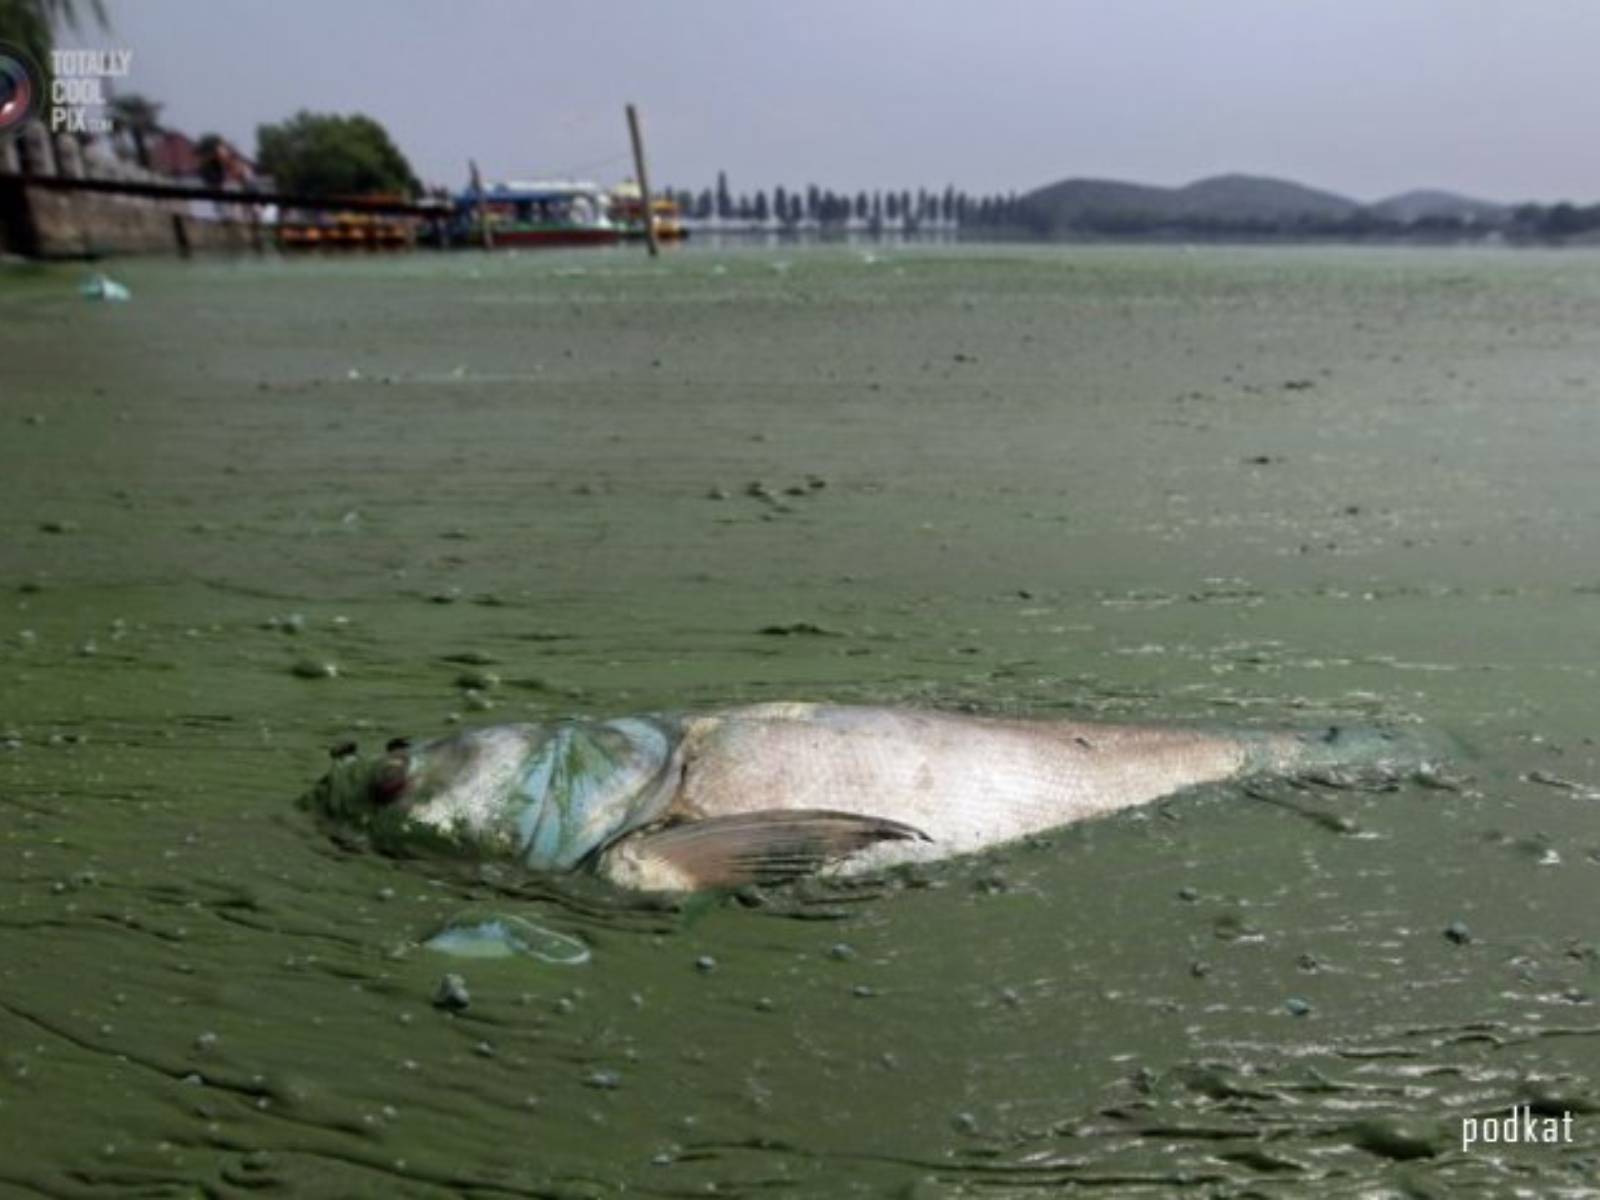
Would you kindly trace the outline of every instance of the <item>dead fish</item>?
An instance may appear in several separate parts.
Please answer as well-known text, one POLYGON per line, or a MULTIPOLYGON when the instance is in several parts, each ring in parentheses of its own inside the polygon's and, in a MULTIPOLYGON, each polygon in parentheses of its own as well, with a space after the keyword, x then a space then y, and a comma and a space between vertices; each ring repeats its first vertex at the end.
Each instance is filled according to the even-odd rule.
POLYGON ((1262 775, 1413 763, 1418 752, 1411 739, 1375 727, 1310 732, 1232 731, 967 716, 936 711, 775 702, 693 714, 495 725, 419 743, 397 738, 380 757, 362 758, 350 744, 336 751, 333 767, 300 802, 333 824, 362 831, 377 850, 401 854, 437 852, 514 860, 540 872, 591 869, 625 887, 664 892, 782 881, 818 871, 853 872, 961 854, 1152 801, 1198 784, 1262 775))

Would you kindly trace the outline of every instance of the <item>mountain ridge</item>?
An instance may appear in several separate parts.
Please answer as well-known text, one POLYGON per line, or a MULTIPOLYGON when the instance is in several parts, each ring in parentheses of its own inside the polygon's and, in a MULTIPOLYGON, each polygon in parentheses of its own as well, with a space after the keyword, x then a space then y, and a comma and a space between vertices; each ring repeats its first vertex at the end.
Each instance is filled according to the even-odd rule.
POLYGON ((1016 202, 1030 224, 1041 229, 1140 227, 1155 228, 1165 225, 1262 226, 1276 227, 1378 221, 1409 224, 1430 218, 1477 223, 1505 221, 1510 207, 1438 189, 1416 189, 1367 204, 1339 194, 1281 178, 1236 172, 1209 176, 1175 188, 1103 178, 1069 177, 1024 193, 1016 202))
POLYGON ((1505 219, 1512 206, 1484 200, 1441 189, 1413 189, 1375 202, 1366 207, 1371 211, 1392 219, 1408 222, 1432 218, 1449 218, 1491 222, 1505 219))

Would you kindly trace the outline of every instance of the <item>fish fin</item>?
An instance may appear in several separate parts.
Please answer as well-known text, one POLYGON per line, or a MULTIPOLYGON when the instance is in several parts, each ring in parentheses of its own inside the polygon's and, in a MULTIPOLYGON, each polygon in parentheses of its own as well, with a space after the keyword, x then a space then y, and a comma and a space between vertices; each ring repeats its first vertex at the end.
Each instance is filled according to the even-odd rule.
POLYGON ((600 861, 601 872, 619 884, 656 892, 781 883, 812 873, 832 861, 883 840, 929 840, 920 830, 893 820, 826 810, 772 810, 683 822, 633 834, 611 846, 600 861))

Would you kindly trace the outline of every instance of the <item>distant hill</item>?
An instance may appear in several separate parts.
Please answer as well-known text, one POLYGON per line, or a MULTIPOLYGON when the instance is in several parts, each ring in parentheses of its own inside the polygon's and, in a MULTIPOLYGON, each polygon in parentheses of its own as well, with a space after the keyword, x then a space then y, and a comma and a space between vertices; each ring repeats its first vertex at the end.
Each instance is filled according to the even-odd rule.
POLYGON ((1441 218, 1481 224, 1495 224, 1505 221, 1510 213, 1507 206, 1439 190, 1418 189, 1384 199, 1369 206, 1369 210, 1382 218, 1409 224, 1420 220, 1441 218))
POLYGON ((1020 204, 1056 215, 1066 225, 1082 217, 1105 213, 1147 213, 1151 215, 1165 215, 1175 212, 1172 189, 1107 180, 1085 178, 1064 180, 1028 193, 1020 198, 1020 204))
POLYGON ((1172 189, 1105 179, 1070 178, 1032 191, 1016 199, 1013 221, 1041 234, 1081 231, 1110 234, 1179 232, 1187 234, 1372 233, 1429 220, 1442 220, 1482 226, 1505 224, 1512 215, 1506 207, 1438 190, 1414 190, 1367 207, 1345 196, 1280 179, 1228 173, 1172 189))
POLYGON ((1197 181, 1172 193, 1184 216, 1267 221, 1290 221, 1305 217, 1340 219, 1350 217, 1360 210, 1361 205, 1351 199, 1288 181, 1238 174, 1229 174, 1197 181))
POLYGON ((1225 226, 1257 224, 1290 225, 1307 221, 1340 221, 1358 214, 1362 207, 1354 200, 1287 181, 1231 173, 1201 180, 1177 189, 1094 179, 1067 179, 1020 196, 1018 206, 1030 224, 1042 229, 1142 227, 1202 224, 1225 226))

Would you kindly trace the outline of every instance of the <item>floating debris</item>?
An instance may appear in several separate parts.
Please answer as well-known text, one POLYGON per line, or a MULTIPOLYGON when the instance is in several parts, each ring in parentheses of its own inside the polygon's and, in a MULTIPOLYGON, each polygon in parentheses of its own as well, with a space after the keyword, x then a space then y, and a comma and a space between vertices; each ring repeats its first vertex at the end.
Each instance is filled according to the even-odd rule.
POLYGON ((496 959, 525 955, 546 962, 559 965, 579 965, 590 960, 590 951, 587 945, 576 938, 547 929, 525 918, 511 914, 470 912, 456 915, 441 929, 422 943, 425 948, 457 957, 496 959))
POLYGON ((79 291, 85 299, 109 302, 125 302, 131 300, 131 291, 124 285, 111 279, 102 273, 94 273, 80 286, 79 291))
POLYGON ((1539 769, 1535 769, 1526 773, 1524 777, 1527 781, 1536 783, 1560 790, 1579 792, 1588 790, 1585 786, 1575 781, 1563 778, 1539 769))
POLYGON ((443 976, 435 992, 432 1003, 436 1007, 447 1011, 456 1012, 463 1011, 470 1006, 470 995, 463 977, 458 974, 450 973, 443 976))

